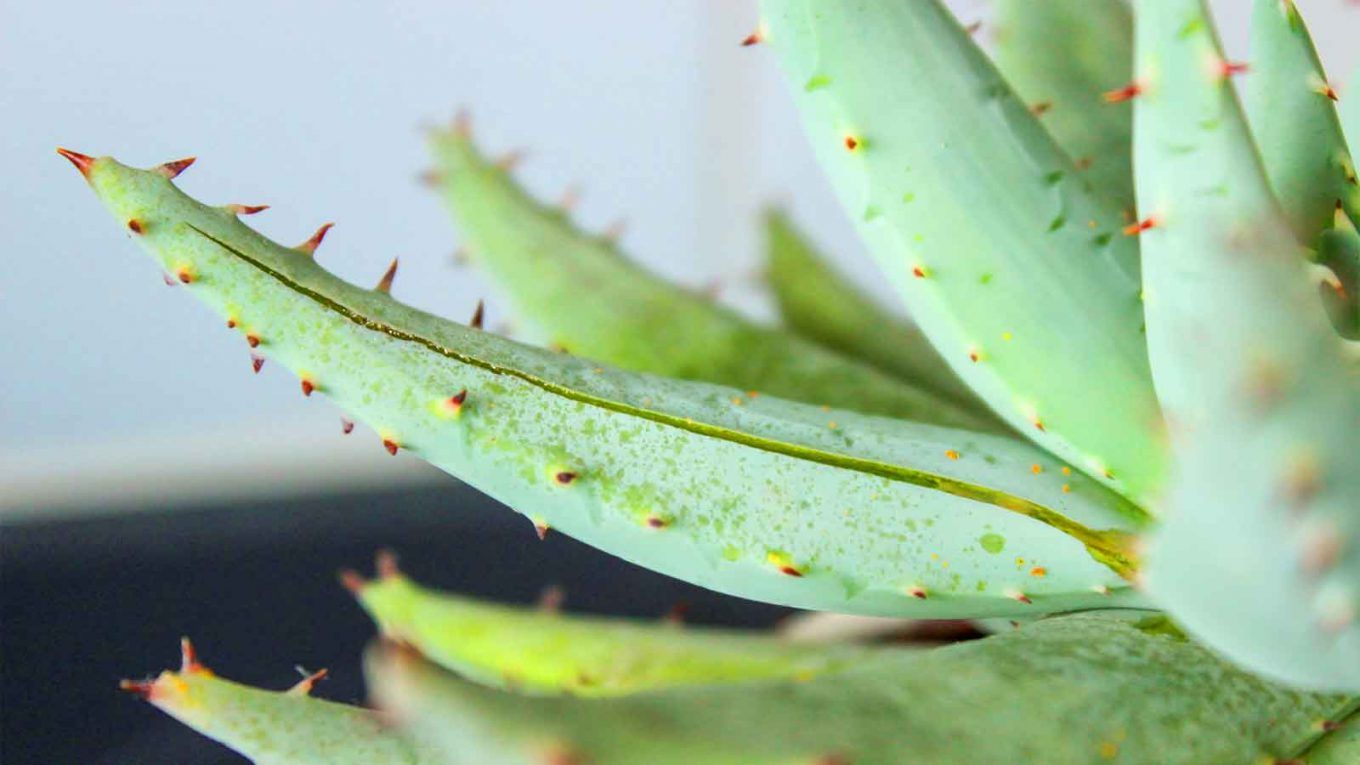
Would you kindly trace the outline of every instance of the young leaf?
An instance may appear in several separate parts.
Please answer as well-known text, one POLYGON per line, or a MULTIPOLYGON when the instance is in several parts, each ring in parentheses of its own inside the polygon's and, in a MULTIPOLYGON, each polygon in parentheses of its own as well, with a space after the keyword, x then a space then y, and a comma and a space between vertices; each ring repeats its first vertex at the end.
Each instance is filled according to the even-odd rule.
POLYGON ((1132 12, 1126 0, 1000 0, 995 5, 995 61, 1001 72, 1075 162, 1095 189, 1127 212, 1134 209, 1131 148, 1132 110, 1128 103, 1108 103, 1102 95, 1126 85, 1132 78, 1133 56, 1132 12))
POLYGON ((1322 232, 1332 227, 1335 207, 1340 204, 1354 220, 1360 220, 1360 191, 1353 162, 1334 103, 1337 91, 1330 85, 1296 4, 1291 0, 1253 0, 1252 49, 1255 60, 1249 79, 1255 97, 1248 101, 1250 123, 1268 179, 1297 239, 1310 247, 1322 232))
POLYGON ((1134 568, 1126 546, 1146 516, 1122 499, 1020 441, 815 407, 705 384, 623 372, 571 356, 528 347, 403 306, 384 289, 361 290, 324 271, 308 249, 283 248, 243 225, 229 210, 205 207, 180 192, 164 175, 100 158, 83 168, 97 195, 163 267, 252 341, 254 351, 296 372, 309 390, 328 397, 377 430, 387 451, 408 450, 521 511, 542 529, 551 528, 658 571, 724 592, 801 607, 887 615, 982 616, 1100 607, 1139 602, 1120 577, 1134 568))
POLYGON ((464 125, 431 134, 431 145, 443 194, 458 222, 470 257, 510 294, 517 315, 545 330, 552 343, 574 354, 643 372, 716 383, 816 404, 976 430, 1003 430, 991 417, 966 411, 964 407, 781 330, 763 327, 707 299, 672 285, 627 260, 609 239, 576 230, 565 211, 541 205, 516 184, 508 170, 480 155, 464 125))
POLYGON ((185 639, 182 668, 177 672, 167 670, 151 681, 124 681, 123 688, 139 695, 180 722, 242 754, 257 765, 435 765, 446 762, 433 751, 411 741, 386 726, 371 711, 310 697, 311 685, 325 673, 308 675, 286 692, 267 691, 224 680, 197 662, 190 645, 185 639))
POLYGON ((1165 627, 1160 617, 1134 623, 1092 615, 1048 619, 1004 634, 930 651, 889 651, 841 671, 802 682, 786 680, 667 690, 612 699, 526 698, 467 684, 405 652, 371 652, 367 672, 375 696, 403 730, 460 763, 542 763, 545 752, 560 752, 561 760, 606 765, 626 763, 777 763, 784 765, 849 762, 856 765, 1119 762, 1182 765, 1283 762, 1311 745, 1355 706, 1354 700, 1288 691, 1232 668, 1165 627))
POLYGON ((845 646, 808 646, 754 633, 595 617, 563 615, 551 610, 518 608, 425 589, 399 573, 390 558, 379 557, 380 579, 367 582, 348 572, 345 579, 383 634, 414 648, 433 661, 478 682, 533 694, 568 694, 580 696, 613 696, 685 685, 698 685, 780 678, 809 679, 873 656, 873 649, 845 646))
POLYGON ((1223 59, 1206 6, 1198 0, 1165 0, 1140 6, 1138 33, 1140 98, 1135 109, 1136 173, 1142 210, 1160 221, 1144 238, 1143 255, 1149 292, 1148 317, 1155 375, 1174 419, 1179 463, 1146 581, 1160 604, 1205 642, 1257 672, 1306 687, 1360 690, 1360 628, 1354 624, 1360 579, 1360 521, 1353 509, 1360 492, 1360 383, 1344 342, 1332 328, 1297 243, 1269 191, 1226 72, 1212 63, 1223 59))
POLYGON ((800 335, 861 360, 940 395, 994 418, 990 411, 950 369, 917 327, 885 311, 838 274, 800 233, 785 214, 771 209, 765 216, 768 279, 785 324, 800 335))
POLYGON ((765 39, 778 55, 801 108, 812 144, 870 249, 898 285, 917 322, 958 375, 1006 421, 1061 458, 1135 498, 1146 497, 1158 484, 1163 449, 1158 408, 1148 371, 1139 294, 1137 241, 1123 235, 1119 210, 1097 194, 965 32, 937 0, 889 3, 860 0, 763 0, 765 39))

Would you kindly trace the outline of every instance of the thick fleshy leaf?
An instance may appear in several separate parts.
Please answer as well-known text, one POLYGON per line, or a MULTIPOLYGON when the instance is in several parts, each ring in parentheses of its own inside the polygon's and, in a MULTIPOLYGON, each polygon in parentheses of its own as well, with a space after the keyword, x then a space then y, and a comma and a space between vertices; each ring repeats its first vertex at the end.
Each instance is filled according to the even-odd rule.
POLYGON ((1157 617, 1137 623, 1089 615, 1050 619, 1004 634, 930 651, 891 651, 841 672, 805 681, 763 681, 736 685, 674 689, 613 699, 527 698, 467 684, 406 652, 370 653, 367 677, 378 701, 409 734, 457 761, 499 765, 541 763, 551 751, 564 761, 609 765, 625 763, 771 763, 809 765, 847 762, 857 765, 1113 762, 1175 764, 1282 762, 1311 746, 1355 704, 1344 698, 1289 692, 1227 665, 1201 648, 1180 638, 1157 617))
POLYGON ((186 640, 183 664, 179 672, 165 671, 152 681, 124 681, 123 687, 138 694, 184 724, 242 754, 257 765, 440 765, 445 762, 437 751, 421 746, 388 727, 372 711, 310 697, 309 692, 318 675, 307 677, 287 691, 268 691, 225 680, 198 664, 186 640))
POLYGON ((719 591, 806 608, 889 615, 984 616, 1115 606, 1139 600, 1121 577, 1134 567, 1125 545, 1145 516, 1113 493, 1021 441, 831 410, 712 385, 624 372, 574 357, 525 346, 403 306, 384 289, 361 290, 327 273, 306 249, 283 248, 245 226, 228 210, 205 207, 180 192, 159 172, 135 170, 103 157, 86 167, 88 180, 122 226, 135 225, 134 238, 191 292, 243 331, 259 353, 300 375, 305 391, 326 396, 377 430, 387 451, 409 450, 524 513, 541 529, 554 528, 630 561, 719 591))
POLYGON ((1253 97, 1248 102, 1250 124, 1268 179, 1299 242, 1311 247, 1321 233, 1332 227, 1335 207, 1340 204, 1352 217, 1360 221, 1360 191, 1353 162, 1334 103, 1336 92, 1328 80, 1298 8, 1292 0, 1254 0, 1252 35, 1253 66, 1249 80, 1253 97))
POLYGON ((995 415, 967 389, 918 328, 881 308, 833 269, 783 213, 773 209, 765 215, 767 275, 784 324, 796 333, 909 381, 993 419, 995 415))
POLYGON ((516 316, 532 323, 554 344, 574 354, 638 371, 722 384, 805 402, 977 430, 1002 430, 992 417, 967 412, 962 406, 782 330, 763 327, 703 297, 672 285, 629 261, 607 237, 586 234, 575 228, 564 210, 544 206, 517 185, 507 169, 481 156, 464 125, 430 135, 440 186, 458 224, 470 259, 480 266, 511 298, 516 316))
POLYGON ((1136 239, 1123 236, 1120 210, 1097 193, 957 22, 937 0, 889 3, 866 0, 763 0, 764 40, 774 49, 793 88, 811 140, 844 205, 880 264, 897 284, 913 316, 954 371, 1003 418, 1048 450, 1136 499, 1148 496, 1158 486, 1163 450, 1159 413, 1148 369, 1142 323, 1136 239))
POLYGON ((1173 414, 1179 465, 1146 581, 1160 604, 1204 641, 1259 673, 1313 688, 1360 690, 1360 628, 1354 622, 1360 596, 1360 518, 1355 511, 1360 485, 1360 381, 1345 342, 1332 329, 1307 263, 1269 191, 1226 71, 1204 63, 1223 60, 1210 18, 1201 0, 1164 0, 1140 6, 1138 34, 1140 96, 1135 110, 1136 170, 1142 209, 1159 223, 1144 234, 1143 254, 1149 292, 1148 317, 1155 375, 1173 414))
POLYGON ((417 649, 422 655, 477 682, 533 694, 568 694, 580 696, 614 696, 677 686, 727 683, 776 678, 807 679, 843 668, 874 655, 873 649, 849 646, 812 646, 750 632, 561 614, 552 609, 524 609, 426 589, 400 574, 388 558, 379 557, 380 578, 369 583, 347 574, 347 582, 384 635, 417 649))
POLYGON ((995 62, 1002 73, 1083 172, 1093 187, 1129 213, 1134 209, 1131 148, 1132 110, 1128 103, 1108 103, 1103 95, 1126 85, 1133 78, 1133 14, 1126 0, 997 0, 995 6, 995 62))
POLYGON ((1335 212, 1335 222, 1332 228, 1321 233, 1316 244, 1316 262, 1329 270, 1330 274, 1323 272, 1322 294, 1332 319, 1333 325, 1344 337, 1353 340, 1360 339, 1360 233, 1342 210, 1335 212))

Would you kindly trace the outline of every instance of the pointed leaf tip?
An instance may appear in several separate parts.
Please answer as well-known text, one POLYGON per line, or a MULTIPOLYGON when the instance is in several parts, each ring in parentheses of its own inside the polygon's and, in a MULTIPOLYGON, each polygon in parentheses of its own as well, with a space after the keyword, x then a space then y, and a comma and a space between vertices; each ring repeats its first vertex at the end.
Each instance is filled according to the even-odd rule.
POLYGON ((306 241, 295 248, 307 254, 313 254, 322 242, 328 232, 335 224, 332 221, 324 224, 306 241))
POLYGON ((95 158, 59 146, 56 151, 72 163, 81 173, 83 177, 89 178, 90 169, 95 161, 95 158))
POLYGON ((154 171, 168 179, 174 179, 197 160, 192 156, 173 161, 164 163, 154 168, 154 171))

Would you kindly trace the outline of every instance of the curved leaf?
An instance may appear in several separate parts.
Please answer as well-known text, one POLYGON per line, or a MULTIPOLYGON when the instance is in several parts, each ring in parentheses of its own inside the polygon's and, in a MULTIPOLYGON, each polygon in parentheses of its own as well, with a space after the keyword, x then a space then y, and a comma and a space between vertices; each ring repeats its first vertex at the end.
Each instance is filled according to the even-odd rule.
POLYGON ((1296 3, 1279 0, 1254 0, 1252 23, 1252 52, 1257 64, 1249 79, 1254 98, 1248 100, 1250 126, 1269 182, 1297 239, 1310 247, 1322 232, 1332 227, 1335 209, 1339 204, 1354 218, 1360 220, 1360 187, 1356 180, 1356 172, 1333 101, 1337 93, 1329 83, 1296 3))
POLYGON ((569 694, 581 696, 614 696, 671 687, 782 678, 806 679, 837 670, 873 655, 872 649, 849 646, 808 646, 750 632, 560 614, 554 611, 524 609, 428 590, 412 582, 380 557, 380 579, 365 583, 350 573, 348 583, 383 634, 420 651, 425 657, 480 683, 535 694, 569 694))
POLYGON ((846 209, 887 274, 896 281, 917 322, 958 375, 1005 420, 1056 455, 1136 499, 1148 496, 1158 484, 1163 450, 1158 409, 1148 370, 1139 297, 1137 242, 1121 235, 1120 212, 1096 193, 964 31, 937 0, 889 3, 866 0, 763 0, 763 22, 803 113, 809 136, 846 209))
POLYGON ((1297 245, 1268 188, 1225 70, 1203 63, 1223 60, 1206 6, 1198 0, 1164 0, 1142 4, 1137 23, 1142 94, 1135 108, 1139 199, 1162 223, 1145 233, 1143 251, 1149 289, 1149 334, 1158 386, 1182 417, 1175 429, 1179 464, 1147 580, 1158 601, 1194 634, 1255 671, 1307 687, 1360 690, 1360 627, 1354 623, 1360 600, 1360 519, 1355 512, 1360 483, 1360 381, 1342 339, 1333 330, 1297 245))
POLYGON ((387 726, 369 710, 309 697, 311 686, 324 672, 304 679, 286 692, 265 691, 222 679, 197 662, 186 639, 182 668, 177 672, 167 670, 151 681, 124 681, 123 688, 137 693, 161 710, 200 733, 215 740, 250 759, 255 765, 434 765, 446 763, 438 752, 411 741, 387 726))
POLYGON ((580 359, 521 345, 405 307, 382 289, 360 290, 324 271, 306 249, 282 248, 242 224, 229 210, 205 207, 181 193, 163 175, 100 158, 87 167, 90 184, 123 226, 136 223, 136 239, 195 295, 247 334, 263 355, 297 372, 306 391, 327 396, 378 431, 388 451, 406 450, 466 480, 534 520, 636 563, 726 593, 802 607, 874 614, 977 616, 1114 606, 1139 601, 1119 575, 1132 569, 1126 545, 1144 518, 1136 508, 1020 441, 818 408, 705 384, 621 372, 580 359))
POLYGON ((432 133, 431 144, 443 193, 459 224, 471 258, 510 294, 516 313, 546 331, 552 343, 572 353, 639 371, 754 390, 791 399, 955 427, 1001 430, 995 421, 783 331, 762 327, 706 299, 668 283, 627 260, 607 238, 585 234, 573 226, 565 211, 544 207, 519 187, 506 169, 485 159, 476 149, 465 127, 432 133))
POLYGON ((623 763, 854 763, 858 765, 1110 762, 1177 764, 1282 762, 1318 740, 1327 721, 1339 719, 1355 706, 1349 699, 1290 692, 1225 665, 1200 647, 1167 633, 1156 621, 1136 624, 1102 617, 1080 616, 1044 620, 1016 631, 931 651, 888 652, 841 672, 805 681, 769 681, 739 685, 673 689, 610 700, 532 699, 469 685, 405 653, 380 652, 369 656, 368 678, 377 698, 409 733, 456 761, 487 763, 532 763, 547 750, 596 765, 623 763))

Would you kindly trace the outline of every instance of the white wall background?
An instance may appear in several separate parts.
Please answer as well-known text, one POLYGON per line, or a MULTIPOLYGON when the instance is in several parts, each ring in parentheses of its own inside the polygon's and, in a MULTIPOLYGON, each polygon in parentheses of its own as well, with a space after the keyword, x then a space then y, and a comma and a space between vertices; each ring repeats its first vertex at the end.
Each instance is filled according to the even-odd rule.
MULTIPOLYGON (((154 265, 108 220, 82 182, 53 150, 56 144, 145 166, 195 153, 200 160, 179 182, 205 201, 273 204, 250 222, 278 240, 303 241, 322 221, 338 222, 318 256, 340 275, 362 283, 374 280, 392 255, 403 259, 394 294, 412 304, 463 319, 486 289, 476 274, 449 265, 457 236, 433 196, 414 181, 424 164, 419 125, 448 118, 459 104, 473 109, 478 133, 489 147, 529 149, 520 175, 535 190, 552 197, 576 182, 586 190, 577 218, 592 228, 626 216, 628 249, 657 271, 686 284, 736 280, 729 299, 760 311, 747 277, 759 264, 755 211, 770 200, 783 202, 867 284, 872 273, 810 157, 768 52, 735 45, 756 24, 755 0, 413 1, 393 4, 347 1, 192 3, 181 0, 131 0, 117 3, 0 1, 0 387, 0 509, 8 513, 144 505, 227 493, 302 490, 338 479, 376 481, 424 473, 404 459, 389 460, 369 434, 340 438, 335 412, 322 398, 302 399, 292 376, 275 367, 253 376, 244 342, 186 296, 165 288, 154 265)), ((1360 9, 1345 0, 1299 0, 1335 80, 1360 61, 1360 9)), ((1215 3, 1233 55, 1244 56, 1249 0, 1215 3)), ((954 5, 965 22, 986 17, 981 0, 959 0, 954 5)), ((507 318, 493 299, 488 319, 495 325, 507 318)))

